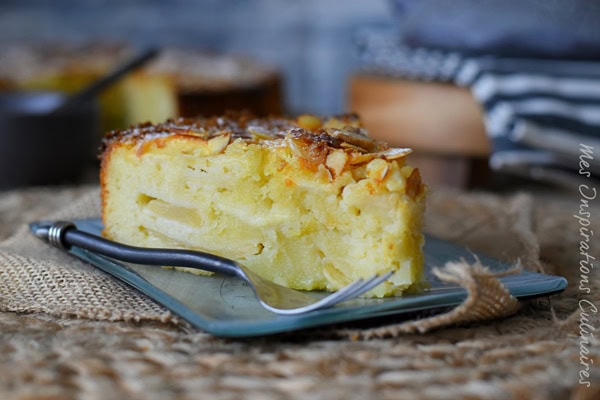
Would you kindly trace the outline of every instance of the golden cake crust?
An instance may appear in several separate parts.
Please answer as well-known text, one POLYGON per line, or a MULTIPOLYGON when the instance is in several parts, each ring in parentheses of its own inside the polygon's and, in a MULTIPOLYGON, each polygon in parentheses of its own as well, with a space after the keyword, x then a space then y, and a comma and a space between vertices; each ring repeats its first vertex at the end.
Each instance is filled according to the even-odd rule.
POLYGON ((229 135, 229 142, 237 139, 250 143, 261 143, 267 145, 277 145, 277 141, 287 137, 293 138, 298 152, 307 162, 307 167, 326 162, 326 157, 332 149, 342 149, 350 155, 349 165, 365 163, 375 158, 383 158, 389 160, 403 158, 412 152, 410 148, 390 148, 385 142, 379 142, 369 138, 357 114, 344 114, 323 119, 310 115, 303 115, 295 119, 285 118, 256 118, 247 113, 231 113, 225 116, 215 117, 181 118, 171 119, 159 124, 144 123, 136 125, 124 130, 116 130, 108 132, 102 141, 101 158, 106 156, 107 150, 116 143, 137 144, 150 140, 183 137, 193 140, 199 139, 208 141, 220 136, 229 135))

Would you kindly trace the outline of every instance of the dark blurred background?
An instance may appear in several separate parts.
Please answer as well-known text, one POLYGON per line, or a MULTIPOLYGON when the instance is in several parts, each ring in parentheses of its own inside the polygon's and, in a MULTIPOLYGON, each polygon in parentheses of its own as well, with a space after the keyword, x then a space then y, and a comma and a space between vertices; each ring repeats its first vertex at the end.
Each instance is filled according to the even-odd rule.
POLYGON ((346 105, 346 81, 349 73, 356 68, 357 62, 352 42, 358 29, 367 26, 389 25, 392 21, 392 5, 386 0, 307 0, 303 1, 277 0, 56 0, 1 0, 0 5, 0 42, 64 41, 77 42, 99 39, 128 42, 138 46, 155 45, 208 49, 251 56, 279 67, 283 73, 286 109, 291 113, 312 112, 322 114, 342 112, 346 105))

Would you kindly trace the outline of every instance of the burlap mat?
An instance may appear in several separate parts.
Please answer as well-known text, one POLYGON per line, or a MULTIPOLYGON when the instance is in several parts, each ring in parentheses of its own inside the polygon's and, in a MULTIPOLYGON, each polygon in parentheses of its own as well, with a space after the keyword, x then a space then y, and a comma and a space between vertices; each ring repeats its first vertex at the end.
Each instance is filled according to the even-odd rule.
MULTIPOLYGON (((0 243, 0 310, 19 312, 42 312, 60 317, 72 317, 115 320, 157 320, 163 322, 174 321, 175 317, 152 301, 109 276, 50 247, 31 235, 26 226, 21 226, 16 233, 0 243)), ((495 277, 481 265, 469 265, 459 260, 453 260, 448 266, 434 271, 440 279, 457 283, 468 289, 469 297, 461 306, 446 314, 412 322, 386 327, 381 330, 369 330, 354 333, 364 337, 378 335, 393 335, 397 333, 415 331, 424 332, 442 326, 465 322, 503 317, 517 311, 518 303, 495 277)), ((100 215, 99 191, 92 188, 48 215, 44 219, 70 219, 100 215)), ((515 212, 529 206, 525 198, 516 198, 511 204, 508 214, 521 224, 513 223, 509 226, 519 237, 518 245, 530 230, 518 217, 512 217, 515 212)), ((464 233, 473 227, 454 224, 449 226, 438 222, 448 220, 442 215, 435 215, 429 225, 440 228, 439 231, 461 229, 464 233)), ((502 249, 509 252, 500 255, 515 261, 513 245, 502 249)), ((533 260, 531 266, 537 266, 537 256, 527 254, 526 258, 533 260)), ((525 246, 530 252, 538 250, 531 246, 525 246)))
MULTIPOLYGON (((457 262, 439 270, 440 277, 463 284, 471 294, 463 305, 441 316, 371 327, 328 329, 266 339, 233 342, 217 339, 195 331, 160 306, 95 269, 41 243, 27 232, 24 222, 44 218, 73 218, 99 215, 97 188, 37 189, 0 194, 0 363, 0 398, 41 398, 45 396, 99 398, 194 398, 200 392, 212 398, 286 398, 309 395, 325 398, 398 398, 402 396, 496 398, 562 398, 593 393, 577 383, 584 364, 580 362, 580 338, 581 318, 578 305, 583 297, 593 304, 600 304, 600 285, 595 274, 589 282, 590 294, 578 290, 578 223, 572 215, 579 207, 576 197, 559 201, 547 196, 541 204, 529 195, 504 196, 433 192, 428 203, 426 231, 529 269, 564 275, 572 282, 567 292, 550 303, 546 298, 527 303, 514 317, 497 319, 517 312, 518 304, 482 266, 457 262), (357 342, 346 339, 374 339, 357 342)), ((599 363, 598 341, 591 337, 583 358, 599 363)), ((589 370, 593 390, 600 384, 600 375, 593 366, 589 370)), ((588 306, 589 326, 600 326, 597 313, 591 313, 588 306)), ((594 239, 589 252, 598 248, 594 239)))
MULTIPOLYGON (((142 295, 116 280, 92 267, 48 246, 31 235, 26 225, 20 225, 14 234, 0 243, 0 310, 19 312, 41 312, 60 317, 77 317, 104 320, 155 320, 166 322, 174 318, 169 312, 142 295)), ((50 220, 95 217, 99 216, 99 191, 94 187, 86 190, 78 190, 71 199, 69 190, 61 194, 67 196, 57 208, 41 218, 50 220)))

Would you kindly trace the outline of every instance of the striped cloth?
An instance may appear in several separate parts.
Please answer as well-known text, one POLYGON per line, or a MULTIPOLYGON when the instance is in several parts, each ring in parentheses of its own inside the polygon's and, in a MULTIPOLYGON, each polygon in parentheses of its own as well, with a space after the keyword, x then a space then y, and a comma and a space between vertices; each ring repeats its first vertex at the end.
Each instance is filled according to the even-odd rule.
POLYGON ((468 88, 484 110, 486 130, 492 142, 493 151, 490 158, 490 166, 495 170, 571 186, 577 184, 577 177, 581 178, 579 162, 583 154, 592 174, 600 177, 600 61, 585 61, 550 59, 533 59, 486 56, 469 56, 458 53, 406 46, 395 32, 367 30, 357 35, 357 46, 361 67, 368 72, 407 79, 449 82, 468 88))

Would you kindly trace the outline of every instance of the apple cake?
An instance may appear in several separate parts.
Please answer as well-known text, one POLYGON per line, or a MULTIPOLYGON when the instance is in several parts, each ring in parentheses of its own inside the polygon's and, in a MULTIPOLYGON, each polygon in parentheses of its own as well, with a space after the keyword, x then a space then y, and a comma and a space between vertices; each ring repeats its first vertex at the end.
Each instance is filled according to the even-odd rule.
POLYGON ((366 295, 374 297, 398 295, 419 283, 423 277, 422 229, 425 189, 418 170, 405 163, 411 149, 393 148, 369 138, 356 115, 321 118, 307 114, 294 119, 278 118, 260 119, 245 115, 231 115, 222 117, 169 120, 160 124, 141 124, 125 130, 109 132, 104 139, 101 160, 102 215, 105 236, 113 240, 136 246, 195 249, 234 259, 265 278, 294 289, 335 291, 359 278, 394 271, 390 279, 366 295))

